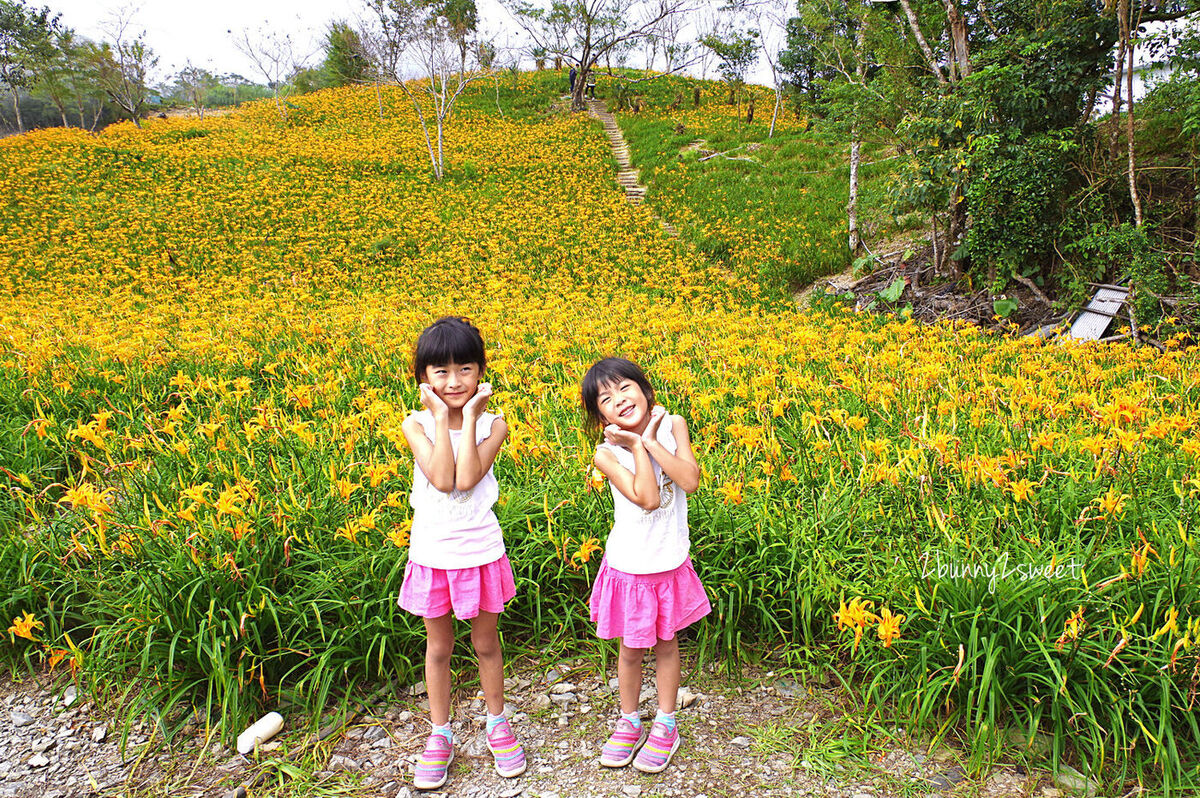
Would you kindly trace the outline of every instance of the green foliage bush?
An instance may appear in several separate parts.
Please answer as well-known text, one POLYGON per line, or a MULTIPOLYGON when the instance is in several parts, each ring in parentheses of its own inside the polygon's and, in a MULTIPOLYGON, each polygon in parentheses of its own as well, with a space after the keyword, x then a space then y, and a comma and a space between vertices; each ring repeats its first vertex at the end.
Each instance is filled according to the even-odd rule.
POLYGON ((1060 210, 1068 184, 1069 156, 1076 147, 1071 130, 1041 132, 1026 139, 1014 141, 998 134, 983 134, 974 140, 969 157, 972 177, 966 192, 972 222, 966 237, 964 251, 976 274, 994 274, 998 286, 1003 287, 1014 274, 1027 275, 1048 264, 1052 257, 1060 210))

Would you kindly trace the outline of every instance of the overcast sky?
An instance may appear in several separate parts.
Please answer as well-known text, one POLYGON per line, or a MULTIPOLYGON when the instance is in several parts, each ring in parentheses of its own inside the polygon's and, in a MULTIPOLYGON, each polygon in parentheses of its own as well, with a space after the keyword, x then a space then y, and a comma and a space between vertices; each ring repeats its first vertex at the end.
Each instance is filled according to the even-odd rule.
MULTIPOLYGON (((131 32, 135 34, 144 30, 148 44, 160 58, 156 77, 163 79, 177 72, 188 62, 216 73, 235 72, 260 83, 264 79, 232 44, 232 35, 265 27, 290 33, 299 53, 312 55, 311 61, 320 61, 321 42, 327 25, 334 20, 354 20, 367 13, 365 4, 354 0, 205 0, 196 3, 183 0, 143 0, 131 4, 106 0, 30 0, 29 6, 47 6, 60 13, 62 24, 91 39, 112 39, 104 33, 120 9, 133 9, 131 32)), ((516 26, 497 0, 477 0, 483 26, 489 32, 506 31, 509 39, 516 43, 516 26)), ((505 34, 501 32, 500 43, 504 44, 505 34)))

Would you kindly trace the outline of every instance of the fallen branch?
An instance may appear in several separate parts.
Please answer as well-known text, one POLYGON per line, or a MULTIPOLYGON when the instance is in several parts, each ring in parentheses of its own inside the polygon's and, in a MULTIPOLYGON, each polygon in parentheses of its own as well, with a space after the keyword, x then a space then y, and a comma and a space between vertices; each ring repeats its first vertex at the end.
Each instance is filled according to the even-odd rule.
POLYGON ((749 162, 761 165, 759 161, 752 157, 729 157, 728 153, 733 153, 747 145, 742 145, 724 152, 715 152, 698 159, 698 162, 703 162, 716 157, 721 157, 727 160, 736 161, 749 162))
POLYGON ((1032 280, 1019 274, 1014 274, 1013 279, 1030 290, 1040 301, 1049 306, 1054 304, 1038 287, 1032 280))

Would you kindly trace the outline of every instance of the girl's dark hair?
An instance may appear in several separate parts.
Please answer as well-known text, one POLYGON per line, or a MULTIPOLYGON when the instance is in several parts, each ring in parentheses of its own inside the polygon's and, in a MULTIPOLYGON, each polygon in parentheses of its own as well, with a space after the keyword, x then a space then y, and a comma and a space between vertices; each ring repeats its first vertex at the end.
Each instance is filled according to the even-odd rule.
POLYGON ((425 371, 427 367, 454 363, 462 365, 476 362, 482 372, 487 368, 484 342, 478 329, 467 319, 459 317, 443 317, 430 325, 421 333, 417 341, 414 357, 414 374, 418 383, 425 381, 425 371))
POLYGON ((655 392, 645 374, 635 363, 623 358, 605 358, 592 365, 583 378, 581 389, 581 400, 590 423, 601 428, 604 424, 598 405, 599 394, 603 387, 628 379, 636 383, 646 396, 649 407, 653 407, 655 403, 655 392))

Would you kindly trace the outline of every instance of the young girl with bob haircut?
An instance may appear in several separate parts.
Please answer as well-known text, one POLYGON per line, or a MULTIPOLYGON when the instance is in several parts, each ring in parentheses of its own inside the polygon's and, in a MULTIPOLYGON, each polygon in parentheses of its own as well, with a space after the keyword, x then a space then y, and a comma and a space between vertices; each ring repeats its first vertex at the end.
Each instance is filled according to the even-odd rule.
POLYGON ((708 614, 712 608, 690 560, 686 496, 698 487, 699 473, 685 420, 656 404, 654 390, 640 368, 626 359, 606 358, 593 365, 582 380, 581 399, 590 421, 603 429, 603 440, 595 450, 594 465, 610 482, 614 504, 614 520, 590 599, 590 614, 602 639, 620 638, 618 673, 621 715, 601 755, 601 765, 620 768, 631 763, 642 772, 655 773, 664 770, 681 742, 674 714, 682 669, 676 633, 708 614), (655 650, 658 711, 648 735, 638 710, 644 649, 655 650))
POLYGON ((499 495, 492 465, 508 430, 502 417, 486 411, 492 387, 482 380, 486 367, 485 345, 477 328, 464 318, 445 317, 423 330, 415 346, 414 369, 424 409, 411 414, 401 425, 415 460, 410 500, 413 510, 409 557, 399 599, 400 607, 423 618, 427 635, 425 679, 433 728, 414 772, 416 789, 436 789, 446 782, 453 755, 453 739, 450 724, 450 660, 455 640, 453 616, 470 622, 472 643, 478 659, 479 677, 488 710, 486 736, 499 775, 513 778, 526 770, 525 754, 504 716, 503 663, 497 628, 499 614, 515 594, 514 578, 505 550, 501 528, 492 508, 499 495))

